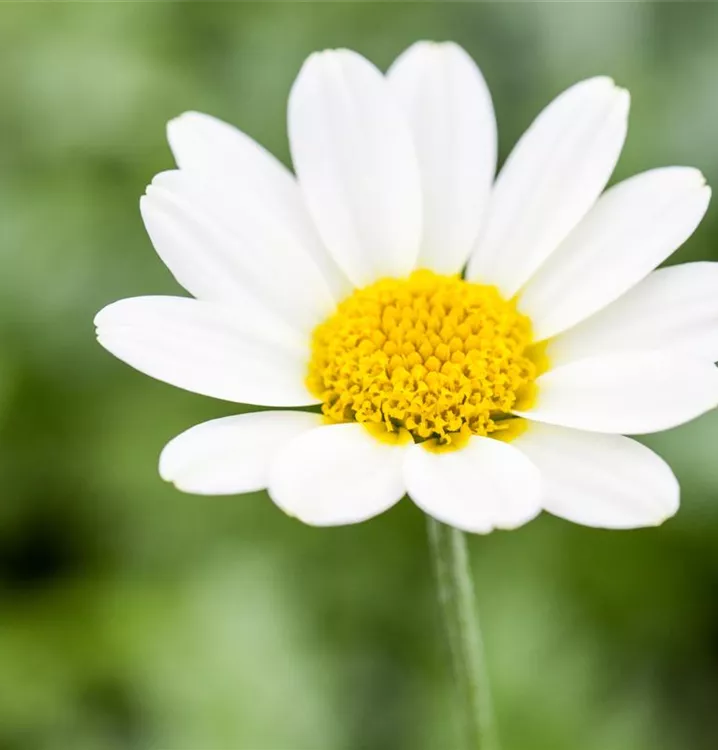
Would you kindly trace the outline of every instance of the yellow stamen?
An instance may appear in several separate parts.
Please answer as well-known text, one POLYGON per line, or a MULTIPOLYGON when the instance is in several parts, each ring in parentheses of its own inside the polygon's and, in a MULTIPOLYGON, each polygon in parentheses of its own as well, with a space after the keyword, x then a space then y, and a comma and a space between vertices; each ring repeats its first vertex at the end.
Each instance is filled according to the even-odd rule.
POLYGON ((461 447, 471 435, 490 435, 498 430, 506 432, 506 417, 520 400, 524 409, 536 375, 546 367, 543 347, 532 347, 531 321, 516 310, 515 302, 504 300, 495 287, 467 282, 456 276, 444 276, 422 269, 403 279, 386 278, 353 293, 339 305, 334 314, 314 331, 307 384, 313 394, 322 399, 324 416, 331 422, 357 421, 366 424, 374 434, 390 440, 407 431, 416 442, 430 441, 434 451, 461 447))

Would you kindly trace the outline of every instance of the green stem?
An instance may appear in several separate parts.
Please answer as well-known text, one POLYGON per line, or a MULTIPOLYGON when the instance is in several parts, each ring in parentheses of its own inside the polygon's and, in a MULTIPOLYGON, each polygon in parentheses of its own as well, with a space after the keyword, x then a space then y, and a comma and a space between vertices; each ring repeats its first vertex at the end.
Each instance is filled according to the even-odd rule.
POLYGON ((443 524, 427 516, 429 542, 436 576, 439 601, 449 642, 454 672, 460 699, 467 747, 473 750, 500 750, 493 718, 493 713, 480 630, 465 536, 463 532, 443 524))

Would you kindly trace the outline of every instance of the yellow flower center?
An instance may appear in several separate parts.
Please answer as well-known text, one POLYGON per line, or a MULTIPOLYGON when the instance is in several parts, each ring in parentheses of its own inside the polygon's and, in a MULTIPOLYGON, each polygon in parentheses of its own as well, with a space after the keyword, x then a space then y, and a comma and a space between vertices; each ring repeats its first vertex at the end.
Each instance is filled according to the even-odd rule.
POLYGON ((511 410, 531 398, 532 384, 539 371, 540 350, 531 348, 532 336, 530 320, 518 312, 514 302, 503 299, 495 287, 468 282, 456 276, 445 276, 421 269, 402 279, 386 278, 354 292, 340 304, 330 318, 315 328, 307 383, 311 392, 323 401, 323 415, 331 422, 357 421, 366 424, 379 437, 393 440, 408 432, 416 442, 431 440, 436 447, 457 447, 471 435, 488 435, 502 431, 512 432, 511 410))

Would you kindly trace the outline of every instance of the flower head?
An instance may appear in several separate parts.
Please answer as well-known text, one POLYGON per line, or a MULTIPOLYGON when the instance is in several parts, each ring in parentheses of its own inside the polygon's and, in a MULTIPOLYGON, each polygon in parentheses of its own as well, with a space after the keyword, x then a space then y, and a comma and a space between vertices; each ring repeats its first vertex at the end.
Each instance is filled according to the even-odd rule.
POLYGON ((268 407, 295 407, 226 417, 192 427, 168 443, 160 459, 160 474, 182 490, 204 494, 234 494, 267 488, 276 505, 309 524, 330 525, 361 521, 380 513, 408 494, 428 515, 474 533, 519 526, 544 510, 587 525, 621 528, 658 524, 678 509, 678 483, 663 459, 626 436, 670 428, 718 406, 718 264, 699 263, 654 270, 693 233, 706 210, 711 193, 698 170, 674 166, 645 172, 605 190, 626 136, 629 96, 606 77, 588 79, 563 92, 540 114, 514 148, 496 179, 496 125, 489 91, 475 63, 455 44, 417 43, 398 58, 386 76, 360 55, 346 50, 320 52, 306 60, 289 97, 289 136, 296 178, 259 145, 233 127, 205 115, 189 112, 170 122, 167 134, 179 168, 156 176, 141 203, 142 215, 157 252, 182 286, 195 298, 143 296, 107 306, 95 319, 101 345, 140 371, 181 388, 225 400, 268 407))

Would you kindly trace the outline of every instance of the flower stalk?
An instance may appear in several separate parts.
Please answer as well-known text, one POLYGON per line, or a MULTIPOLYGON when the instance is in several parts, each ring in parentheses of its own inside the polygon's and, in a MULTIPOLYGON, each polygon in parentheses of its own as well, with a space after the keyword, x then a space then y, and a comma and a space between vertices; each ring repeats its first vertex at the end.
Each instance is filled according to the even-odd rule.
POLYGON ((449 644, 454 675, 459 695, 466 747, 472 750, 499 750, 499 742, 493 716, 493 711, 473 584, 465 536, 463 532, 427 516, 429 544, 435 573, 439 603, 449 644))

